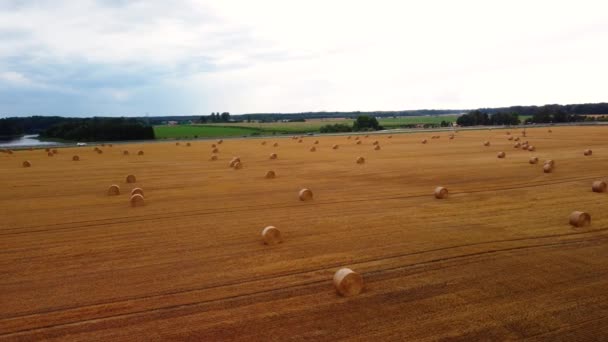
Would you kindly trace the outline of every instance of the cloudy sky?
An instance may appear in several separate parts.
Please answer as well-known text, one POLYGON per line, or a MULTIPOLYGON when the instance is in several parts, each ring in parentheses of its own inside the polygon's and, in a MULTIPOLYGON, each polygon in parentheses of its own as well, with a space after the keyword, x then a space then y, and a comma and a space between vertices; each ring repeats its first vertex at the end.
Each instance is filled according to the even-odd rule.
POLYGON ((425 108, 471 108, 522 104, 575 103, 608 101, 608 6, 606 1, 516 0, 506 1, 484 0, 305 0, 213 0, 0 0, 0 115, 127 115, 208 114, 213 111, 228 111, 233 113, 420 109, 425 108))

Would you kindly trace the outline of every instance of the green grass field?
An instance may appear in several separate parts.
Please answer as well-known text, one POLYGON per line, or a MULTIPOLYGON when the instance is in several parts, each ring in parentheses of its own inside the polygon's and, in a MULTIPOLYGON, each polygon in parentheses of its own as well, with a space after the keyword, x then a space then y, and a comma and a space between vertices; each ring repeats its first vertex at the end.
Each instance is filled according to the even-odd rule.
MULTIPOLYGON (((314 119, 303 122, 284 122, 262 123, 255 122, 225 123, 198 125, 155 126, 155 134, 157 139, 177 139, 202 138, 246 136, 256 135, 301 134, 313 132, 319 132, 320 127, 329 124, 351 124, 355 119, 314 119)), ((378 123, 387 128, 396 128, 410 124, 438 124, 442 121, 455 122, 457 117, 456 115, 449 115, 445 116, 420 116, 389 118, 381 118, 378 123)))
POLYGON ((444 116, 417 116, 407 117, 387 118, 383 118, 379 120, 380 125, 385 127, 390 128, 398 127, 402 125, 415 124, 439 124, 443 121, 451 122, 455 122, 458 116, 456 115, 448 115, 444 116))
POLYGON ((243 127, 210 126, 205 125, 179 125, 175 126, 154 126, 155 135, 157 139, 171 139, 205 137, 224 137, 245 136, 249 136, 259 131, 258 129, 243 127))

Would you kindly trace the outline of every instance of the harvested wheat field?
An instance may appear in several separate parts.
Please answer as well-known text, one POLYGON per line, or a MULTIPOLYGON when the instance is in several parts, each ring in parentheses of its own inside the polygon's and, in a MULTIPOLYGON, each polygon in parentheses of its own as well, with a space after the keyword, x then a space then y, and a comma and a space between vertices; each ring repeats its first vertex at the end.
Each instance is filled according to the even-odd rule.
POLYGON ((190 148, 176 147, 175 142, 125 145, 130 154, 107 148, 102 155, 85 148, 64 148, 51 159, 39 151, 18 151, 0 154, 1 206, 0 232, 0 340, 150 341, 159 339, 205 341, 338 340, 497 340, 529 338, 533 340, 607 340, 608 336, 608 193, 592 191, 594 181, 608 181, 608 127, 552 127, 552 134, 545 128, 527 128, 526 140, 537 149, 533 152, 513 148, 504 129, 469 131, 434 133, 371 135, 383 148, 378 151, 345 136, 318 137, 317 153, 309 153, 310 146, 288 138, 266 138, 266 146, 258 140, 224 140, 215 162, 209 160, 209 143, 193 143, 190 148), (343 296, 336 291, 334 275, 344 267, 357 273, 353 289, 343 296), (281 243, 265 245, 260 232, 269 225, 279 228, 281 243), (589 214, 590 224, 571 226, 569 217, 575 210, 589 214), (130 198, 133 188, 145 188, 145 203, 131 207, 130 198), (529 164, 531 158, 556 161, 551 173, 544 173, 542 163, 529 164), (236 172, 227 165, 235 155, 242 159, 242 168, 236 172), (314 193, 312 200, 300 201, 298 192, 306 187, 314 193), (449 196, 436 200, 434 192, 439 185, 449 190, 449 196), (108 197, 108 187, 118 184, 121 194, 108 197), (364 167, 353 162, 359 155, 366 158, 364 167), (274 179, 264 178, 269 168, 277 173, 274 179), (136 175, 136 183, 126 183, 129 174, 136 175), (509 153, 503 160, 496 157, 503 150, 509 153), (24 159, 36 167, 22 168, 24 159), (593 155, 583 156, 584 149, 593 149, 593 155), (76 153, 82 161, 71 162, 76 153), (273 152, 281 157, 270 161, 273 152))

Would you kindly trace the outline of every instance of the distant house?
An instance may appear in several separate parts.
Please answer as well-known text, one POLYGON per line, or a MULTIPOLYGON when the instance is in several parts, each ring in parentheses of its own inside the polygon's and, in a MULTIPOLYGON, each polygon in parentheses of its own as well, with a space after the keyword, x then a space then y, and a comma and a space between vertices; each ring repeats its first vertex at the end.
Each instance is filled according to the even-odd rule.
POLYGON ((178 125, 178 121, 167 121, 167 125, 172 126, 178 125))

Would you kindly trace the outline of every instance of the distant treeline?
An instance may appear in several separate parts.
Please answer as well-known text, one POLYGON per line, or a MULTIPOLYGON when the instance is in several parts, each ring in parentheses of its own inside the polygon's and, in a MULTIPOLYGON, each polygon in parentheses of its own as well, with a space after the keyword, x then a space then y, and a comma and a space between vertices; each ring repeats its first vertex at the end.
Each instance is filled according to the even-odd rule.
MULTIPOLYGON (((415 116, 457 114, 471 112, 471 110, 461 109, 433 110, 427 109, 420 110, 384 111, 362 111, 340 112, 312 112, 290 113, 258 113, 233 115, 228 115, 224 114, 223 120, 218 112, 215 115, 215 121, 212 116, 204 118, 206 122, 225 122, 224 120, 228 120, 232 122, 244 122, 248 121, 273 122, 286 120, 293 121, 298 121, 310 119, 339 118, 355 118, 362 115, 380 118, 406 116, 415 116)), ((491 108, 481 108, 476 110, 489 115, 497 113, 517 114, 520 116, 539 116, 539 120, 545 111, 560 111, 570 115, 608 114, 608 103, 592 103, 588 104, 549 105, 541 106, 518 106, 491 108)), ((159 116, 147 118, 151 124, 161 124, 168 121, 190 121, 197 122, 203 118, 200 116, 159 116)), ((501 120, 495 120, 497 123, 501 120)))
POLYGON ((15 117, 3 119, 0 119, 0 137, 9 137, 20 136, 24 134, 38 134, 42 132, 53 125, 64 122, 67 118, 55 116, 34 116, 30 117, 15 117))
POLYGON ((112 141, 135 140, 146 140, 155 138, 153 127, 144 123, 138 119, 126 118, 98 118, 76 119, 70 118, 52 126, 40 133, 40 137, 76 141, 112 141))
POLYGON ((207 117, 208 116, 201 116, 198 120, 199 123, 206 123, 208 122, 213 123, 224 122, 229 122, 231 121, 231 117, 229 112, 224 112, 220 114, 218 111, 217 113, 210 113, 212 114, 207 117))
POLYGON ((572 104, 564 105, 552 104, 541 106, 516 106, 497 108, 479 108, 479 110, 491 114, 499 112, 516 113, 523 116, 533 116, 542 112, 550 111, 555 112, 560 111, 567 114, 576 115, 603 114, 608 114, 608 103, 588 103, 586 104, 572 104))
POLYGON ((356 119, 351 126, 344 124, 332 124, 323 126, 319 129, 321 133, 328 133, 349 132, 353 131, 357 132, 362 131, 375 131, 384 129, 379 123, 375 117, 371 116, 363 115, 359 115, 356 119))
MULTIPOLYGON (((423 110, 383 111, 363 111, 341 112, 312 112, 290 113, 264 113, 242 114, 236 115, 227 113, 226 119, 235 122, 245 122, 249 121, 270 122, 282 121, 299 122, 309 119, 340 118, 350 118, 354 119, 362 115, 377 117, 419 116, 428 115, 461 114, 467 110, 431 110, 425 109, 423 110)), ((206 122, 214 122, 212 116, 205 117, 197 116, 157 116, 148 118, 152 124, 158 125, 168 121, 198 121, 204 118, 206 122)), ((218 119, 218 112, 215 116, 215 122, 224 122, 218 119)))
MULTIPOLYGON (((526 121, 535 123, 580 121, 585 120, 591 120, 590 117, 585 118, 580 116, 592 114, 608 114, 608 103, 590 103, 588 104, 551 105, 537 106, 516 106, 497 108, 482 108, 473 111, 467 110, 428 110, 377 111, 327 112, 277 113, 262 113, 231 115, 227 112, 219 113, 213 113, 209 116, 173 116, 139 117, 140 125, 146 126, 148 124, 155 125, 164 123, 168 121, 219 122, 232 122, 255 121, 266 122, 285 121, 301 121, 309 119, 338 118, 356 118, 363 115, 380 118, 389 117, 458 114, 468 112, 466 117, 461 120, 462 125, 488 124, 493 125, 516 124, 513 118, 523 116, 532 116, 526 121), (487 119, 483 115, 487 113, 487 119)), ((0 119, 0 137, 14 136, 25 134, 39 134, 53 126, 61 123, 79 119, 54 116, 33 116, 31 117, 19 117, 0 119)), ((95 118, 99 120, 112 120, 112 118, 95 118)))
POLYGON ((604 120, 601 118, 597 119, 587 115, 608 113, 608 103, 599 103, 595 104, 554 105, 536 106, 517 106, 501 108, 490 108, 475 110, 460 116, 457 120, 457 124, 461 126, 488 125, 516 125, 521 123, 519 116, 531 116, 522 123, 558 123, 604 120))
POLYGON ((456 123, 460 126, 492 125, 516 125, 520 124, 519 114, 515 113, 508 113, 498 112, 490 115, 487 111, 476 110, 463 115, 462 115, 457 118, 456 123))

